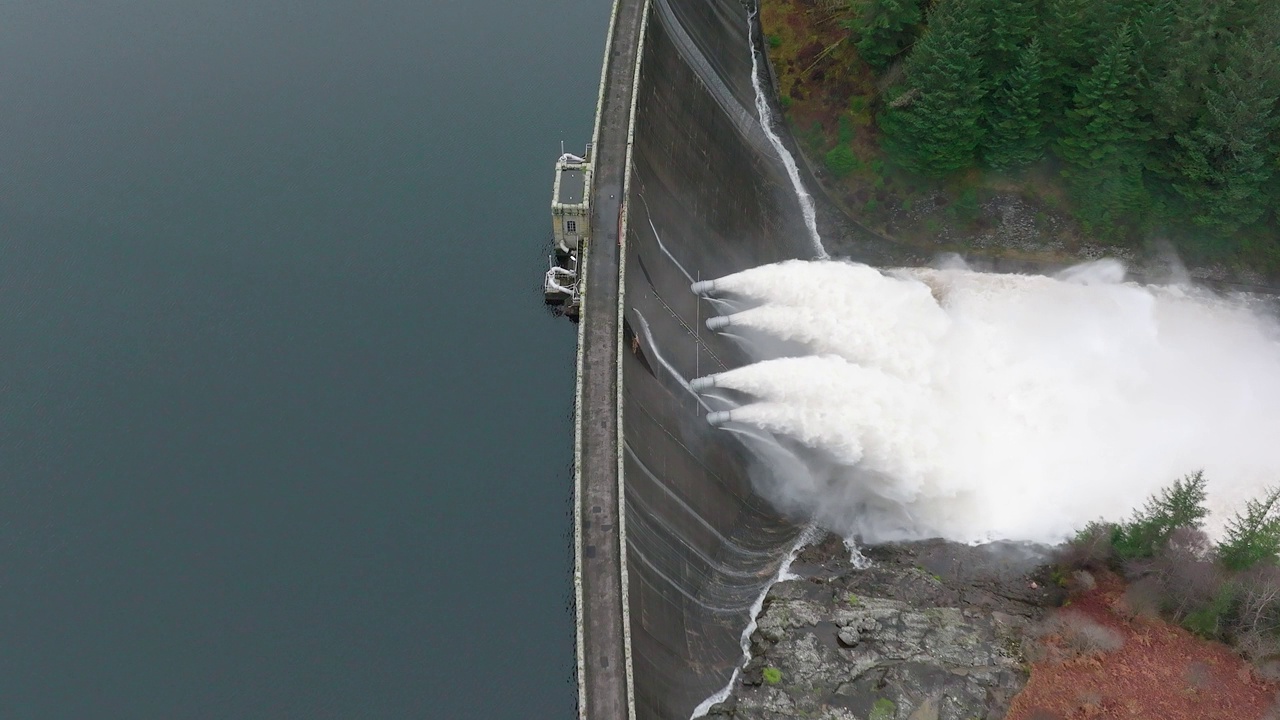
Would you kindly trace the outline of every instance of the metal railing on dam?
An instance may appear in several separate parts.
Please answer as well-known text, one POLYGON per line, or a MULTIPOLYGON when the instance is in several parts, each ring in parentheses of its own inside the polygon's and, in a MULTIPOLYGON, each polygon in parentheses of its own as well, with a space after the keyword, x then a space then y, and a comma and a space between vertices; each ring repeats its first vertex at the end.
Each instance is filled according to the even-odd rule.
POLYGON ((711 308, 689 291, 691 282, 790 257, 807 257, 809 244, 793 190, 756 117, 751 72, 758 31, 748 21, 753 9, 734 0, 616 0, 606 48, 594 138, 593 231, 583 266, 575 429, 575 596, 577 608, 579 717, 592 720, 688 718, 697 705, 726 684, 742 657, 741 636, 752 606, 776 571, 799 530, 758 497, 754 484, 766 482, 744 445, 705 423, 705 408, 687 386, 690 378, 745 362, 739 347, 701 327, 711 308))

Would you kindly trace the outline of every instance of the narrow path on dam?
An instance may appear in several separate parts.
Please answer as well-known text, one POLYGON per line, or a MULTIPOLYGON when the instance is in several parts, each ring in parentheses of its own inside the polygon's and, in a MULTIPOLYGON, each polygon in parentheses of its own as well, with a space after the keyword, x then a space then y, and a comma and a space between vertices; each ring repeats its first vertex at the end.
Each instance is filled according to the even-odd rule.
POLYGON ((595 720, 632 718, 628 681, 624 590, 622 584, 623 549, 619 540, 619 506, 617 382, 620 211, 622 203, 635 69, 641 33, 644 0, 616 0, 611 32, 606 51, 593 157, 592 234, 586 253, 579 375, 581 387, 578 404, 577 533, 576 551, 580 578, 576 599, 579 609, 579 718, 595 720))

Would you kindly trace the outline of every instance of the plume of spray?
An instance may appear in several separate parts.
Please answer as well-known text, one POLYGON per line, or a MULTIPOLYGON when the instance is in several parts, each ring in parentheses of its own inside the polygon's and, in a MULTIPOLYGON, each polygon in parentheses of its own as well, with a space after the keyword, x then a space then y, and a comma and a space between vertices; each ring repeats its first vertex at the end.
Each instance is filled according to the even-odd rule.
POLYGON ((729 429, 754 427, 803 447, 810 472, 778 474, 759 488, 779 506, 842 534, 872 542, 929 537, 971 542, 1002 540, 1057 542, 1095 518, 1119 519, 1181 474, 1203 469, 1209 479, 1210 531, 1218 530, 1230 511, 1280 477, 1280 445, 1272 439, 1280 423, 1280 334, 1272 320, 1240 304, 1185 286, 1142 286, 1124 281, 1124 266, 1111 260, 1077 266, 1054 277, 973 272, 963 267, 882 271, 850 262, 788 261, 694 284, 695 293, 731 300, 741 310, 707 320, 708 327, 752 339, 756 363, 692 381, 691 391, 728 390, 749 400, 734 408, 708 413, 710 423, 729 429))

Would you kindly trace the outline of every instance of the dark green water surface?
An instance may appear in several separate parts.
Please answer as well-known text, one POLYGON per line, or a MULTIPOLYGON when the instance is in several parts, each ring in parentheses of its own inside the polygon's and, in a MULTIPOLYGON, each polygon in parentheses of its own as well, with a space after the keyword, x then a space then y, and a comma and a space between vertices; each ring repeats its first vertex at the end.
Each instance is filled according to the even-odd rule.
POLYGON ((279 718, 558 718, 573 713, 570 531, 573 328, 541 308, 539 282, 549 225, 551 167, 563 137, 576 149, 589 138, 609 3, 605 0, 512 3, 493 0, 97 0, 0 3, 0 719, 279 718))

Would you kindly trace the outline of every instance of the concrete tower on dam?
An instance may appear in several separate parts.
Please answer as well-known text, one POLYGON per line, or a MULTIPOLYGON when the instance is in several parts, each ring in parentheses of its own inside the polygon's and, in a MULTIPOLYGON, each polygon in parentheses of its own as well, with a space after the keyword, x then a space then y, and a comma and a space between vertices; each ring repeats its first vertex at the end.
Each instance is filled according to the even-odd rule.
POLYGON ((691 378, 745 363, 739 348, 700 327, 712 310, 690 291, 690 284, 767 262, 811 254, 793 187, 757 119, 752 54, 760 39, 748 16, 755 10, 736 0, 615 0, 605 55, 591 159, 589 235, 577 274, 581 306, 578 344, 575 437, 575 586, 580 717, 595 720, 688 718, 697 705, 725 685, 742 658, 741 638, 752 605, 770 581, 799 532, 754 492, 758 468, 745 446, 705 423, 706 409, 687 386, 691 378))
POLYGON ((553 245, 544 282, 544 298, 549 305, 557 306, 567 317, 577 319, 580 308, 580 293, 578 285, 579 261, 581 251, 591 235, 591 206, 589 189, 592 183, 591 148, 589 144, 583 157, 563 152, 556 163, 552 202, 552 219, 553 245))

